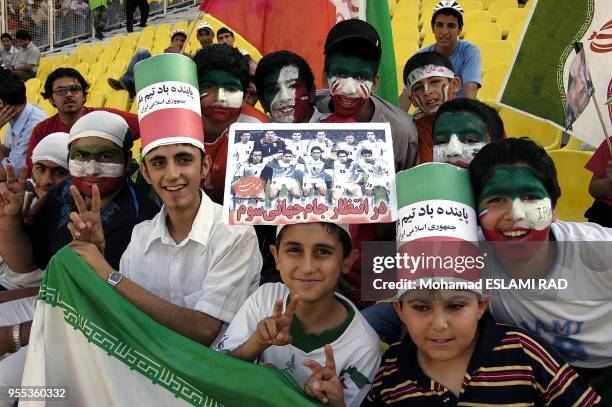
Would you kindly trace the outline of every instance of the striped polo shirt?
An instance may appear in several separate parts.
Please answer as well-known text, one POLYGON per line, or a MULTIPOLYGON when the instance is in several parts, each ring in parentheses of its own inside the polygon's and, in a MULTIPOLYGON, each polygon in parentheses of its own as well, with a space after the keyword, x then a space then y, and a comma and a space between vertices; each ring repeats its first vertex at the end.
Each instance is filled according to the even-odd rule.
POLYGON ((520 328, 508 325, 496 324, 490 314, 486 311, 479 324, 479 333, 476 346, 465 374, 461 390, 458 397, 425 374, 417 362, 417 348, 408 335, 403 341, 394 344, 389 348, 375 377, 371 391, 363 405, 426 406, 461 406, 504 405, 522 406, 545 405, 590 406, 598 403, 600 398, 572 369, 555 351, 539 342, 520 328))

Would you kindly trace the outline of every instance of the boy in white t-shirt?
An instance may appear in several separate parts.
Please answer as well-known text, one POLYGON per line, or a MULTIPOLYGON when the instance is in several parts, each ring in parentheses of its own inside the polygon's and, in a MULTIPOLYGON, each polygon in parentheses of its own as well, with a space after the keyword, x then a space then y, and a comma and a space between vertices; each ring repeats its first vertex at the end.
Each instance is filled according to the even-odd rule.
POLYGON ((347 299, 335 292, 340 275, 349 271, 357 255, 357 250, 352 250, 348 226, 326 223, 304 224, 278 226, 276 244, 270 247, 284 283, 265 284, 249 297, 237 314, 215 349, 243 360, 270 364, 289 373, 308 394, 322 402, 333 406, 360 405, 367 393, 380 361, 380 350, 378 337, 358 311, 347 299))

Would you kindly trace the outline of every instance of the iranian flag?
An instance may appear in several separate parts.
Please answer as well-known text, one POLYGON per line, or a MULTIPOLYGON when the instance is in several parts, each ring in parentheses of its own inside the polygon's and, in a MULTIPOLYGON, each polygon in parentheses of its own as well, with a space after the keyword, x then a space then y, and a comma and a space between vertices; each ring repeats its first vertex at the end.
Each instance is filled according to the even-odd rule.
POLYGON ((563 129, 571 123, 570 134, 596 147, 604 141, 604 132, 597 113, 596 103, 609 134, 612 134, 612 105, 607 103, 612 95, 612 9, 610 0, 570 0, 542 1, 536 3, 530 16, 512 68, 498 97, 498 103, 544 119, 563 129), (576 53, 583 48, 584 56, 576 53), (579 48, 575 46, 576 41, 582 44, 579 48))
POLYGON ((229 29, 240 35, 263 55, 279 50, 289 50, 301 56, 309 63, 316 78, 317 87, 322 87, 323 49, 328 30, 336 23, 349 18, 359 18, 367 21, 377 29, 381 38, 383 53, 379 71, 381 78, 376 94, 397 106, 398 94, 396 79, 395 60, 388 3, 386 0, 311 0, 306 1, 268 0, 203 0, 200 9, 226 24, 229 29))
MULTIPOLYGON (((68 247, 64 247, 50 261, 42 283, 32 328, 22 385, 65 389, 64 397, 46 400, 49 405, 94 406, 167 406, 171 405, 218 406, 304 406, 315 405, 301 390, 289 375, 276 369, 247 363, 214 351, 177 334, 154 321, 126 300, 96 274, 68 247)), ((20 405, 41 405, 40 401, 22 401, 20 405)))

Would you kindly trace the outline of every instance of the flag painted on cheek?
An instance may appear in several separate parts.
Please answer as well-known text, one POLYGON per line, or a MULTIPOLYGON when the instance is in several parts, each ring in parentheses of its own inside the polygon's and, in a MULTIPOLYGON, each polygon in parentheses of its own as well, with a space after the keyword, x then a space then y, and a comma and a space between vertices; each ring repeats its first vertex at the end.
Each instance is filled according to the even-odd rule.
POLYGON ((160 145, 178 143, 188 143, 203 149, 203 130, 201 118, 197 75, 195 64, 190 58, 177 54, 162 54, 150 58, 137 64, 135 70, 139 123, 142 142, 142 156, 146 155, 150 150, 160 145))
POLYGON ((70 152, 69 163, 69 172, 74 183, 81 193, 87 196, 92 196, 91 190, 94 184, 98 186, 101 197, 110 195, 117 191, 123 184, 125 177, 125 166, 123 154, 118 147, 112 147, 101 145, 79 145, 73 147, 70 152))
POLYGON ((214 122, 222 122, 235 121, 240 113, 240 109, 242 105, 243 97, 243 92, 241 91, 231 92, 220 86, 217 93, 217 101, 211 106, 206 107, 202 110, 205 116, 214 122))
POLYGON ((306 121, 310 112, 310 103, 308 99, 308 91, 303 81, 299 81, 299 71, 297 67, 293 66, 285 66, 279 70, 278 77, 275 81, 277 91, 268 103, 270 107, 270 114, 275 122, 285 123, 302 122, 306 121))
POLYGON ((330 91, 335 111, 342 116, 353 116, 367 101, 371 93, 372 81, 360 81, 356 80, 351 77, 343 78, 333 76, 328 79, 330 87, 330 91))

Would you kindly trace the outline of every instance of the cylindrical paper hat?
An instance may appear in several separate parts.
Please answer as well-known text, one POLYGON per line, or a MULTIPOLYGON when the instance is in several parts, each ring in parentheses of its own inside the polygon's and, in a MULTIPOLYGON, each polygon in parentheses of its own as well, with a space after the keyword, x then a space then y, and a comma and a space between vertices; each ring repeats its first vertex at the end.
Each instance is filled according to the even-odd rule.
POLYGON ((183 143, 191 144, 204 150, 204 136, 201 115, 196 67, 194 62, 189 58, 183 55, 170 53, 164 53, 147 59, 136 64, 135 69, 135 82, 137 93, 137 99, 142 155, 146 155, 152 149, 163 145, 183 143))
POLYGON ((484 261, 477 246, 477 219, 469 174, 467 170, 446 163, 427 163, 399 173, 396 179, 398 206, 397 240, 399 245, 398 252, 402 257, 410 256, 410 261, 404 263, 404 267, 398 267, 398 279, 404 280, 459 281, 480 282, 480 271, 484 266, 484 261))

